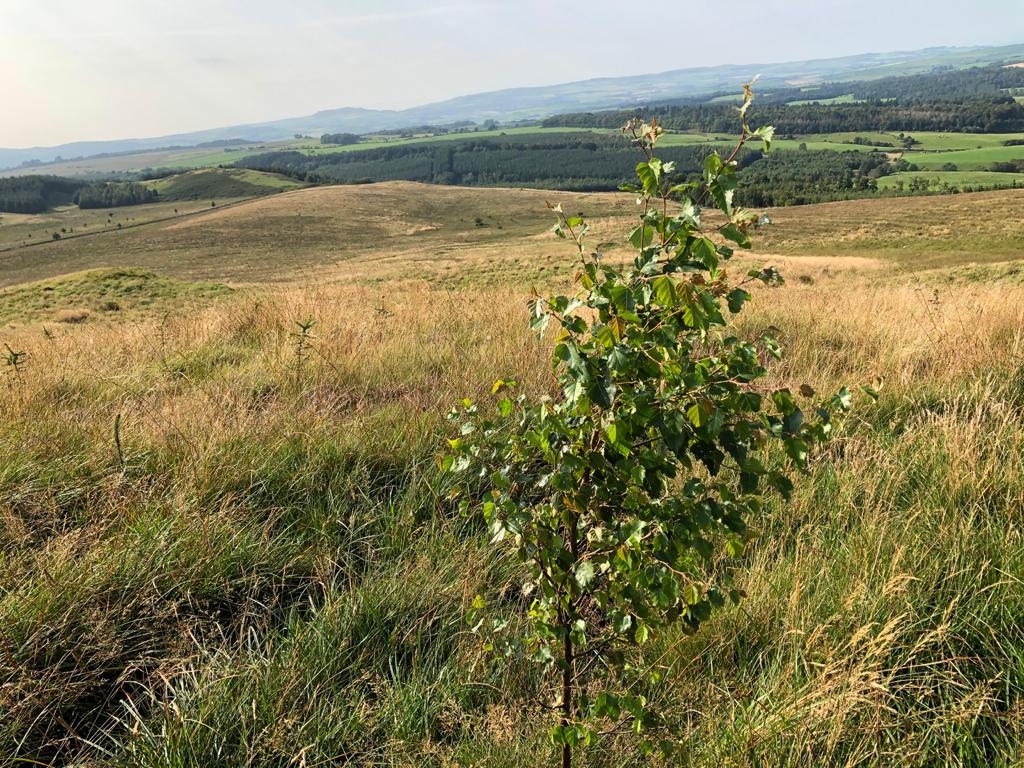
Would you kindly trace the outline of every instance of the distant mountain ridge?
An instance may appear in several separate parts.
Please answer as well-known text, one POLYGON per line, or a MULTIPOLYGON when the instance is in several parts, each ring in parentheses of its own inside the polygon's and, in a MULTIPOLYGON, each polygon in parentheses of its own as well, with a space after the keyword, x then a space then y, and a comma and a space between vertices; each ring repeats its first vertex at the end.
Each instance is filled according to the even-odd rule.
POLYGON ((648 75, 602 78, 545 86, 518 88, 468 95, 403 110, 374 110, 352 107, 324 110, 313 115, 150 138, 103 141, 74 142, 57 146, 14 149, 0 148, 0 169, 12 168, 31 161, 51 162, 61 156, 66 159, 108 153, 136 152, 173 146, 191 146, 241 137, 251 141, 271 141, 289 138, 295 134, 358 133, 469 121, 539 120, 557 113, 608 109, 734 90, 756 73, 761 75, 762 88, 867 79, 929 72, 938 69, 1016 63, 1024 60, 1024 44, 1006 46, 945 47, 903 52, 871 53, 836 58, 766 64, 727 65, 686 68, 648 75))

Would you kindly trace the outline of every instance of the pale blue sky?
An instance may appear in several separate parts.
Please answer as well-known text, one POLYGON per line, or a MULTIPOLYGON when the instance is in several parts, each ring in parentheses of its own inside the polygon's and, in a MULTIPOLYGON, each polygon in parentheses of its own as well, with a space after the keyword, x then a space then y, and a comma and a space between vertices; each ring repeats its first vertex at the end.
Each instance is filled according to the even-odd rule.
POLYGON ((0 92, 4 108, 0 126, 0 146, 49 145, 73 140, 141 137, 302 115, 339 106, 401 108, 473 92, 714 64, 770 62, 947 45, 1024 43, 1024 0, 751 0, 588 0, 577 2, 530 0, 373 0, 0 0, 0 92))

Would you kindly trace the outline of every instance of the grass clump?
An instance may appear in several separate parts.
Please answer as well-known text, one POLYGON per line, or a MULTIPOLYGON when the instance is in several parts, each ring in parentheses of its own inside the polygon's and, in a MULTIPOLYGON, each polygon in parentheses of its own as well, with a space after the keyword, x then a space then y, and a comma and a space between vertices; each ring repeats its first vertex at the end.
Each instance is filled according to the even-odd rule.
POLYGON ((0 289, 0 323, 22 323, 52 320, 65 323, 79 323, 88 320, 92 312, 107 313, 123 311, 141 313, 166 310, 186 302, 211 299, 232 292, 229 287, 210 283, 198 283, 168 278, 143 270, 103 268, 65 275, 57 278, 0 289))

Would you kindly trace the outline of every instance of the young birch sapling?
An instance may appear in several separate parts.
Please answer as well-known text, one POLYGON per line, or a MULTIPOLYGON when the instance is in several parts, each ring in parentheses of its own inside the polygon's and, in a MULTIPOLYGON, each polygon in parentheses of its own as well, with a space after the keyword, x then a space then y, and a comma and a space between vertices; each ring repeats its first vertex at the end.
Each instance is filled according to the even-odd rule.
POLYGON ((653 683, 658 673, 642 666, 642 646, 671 627, 694 633, 726 601, 739 602, 743 594, 731 584, 729 562, 741 556, 751 536, 748 521, 758 516, 769 493, 789 499, 795 475, 806 470, 812 449, 832 436, 835 415, 851 407, 847 389, 816 404, 810 387, 769 389, 762 385, 767 362, 782 356, 774 338, 743 339, 729 324, 751 298, 747 286, 782 282, 775 268, 754 269, 735 280, 728 267, 735 248, 747 249, 762 217, 734 205, 738 154, 749 141, 770 146, 773 129, 747 127, 752 91, 745 85, 738 142, 729 156, 709 155, 699 180, 676 182, 674 165, 655 156, 660 126, 633 119, 623 130, 644 155, 636 169, 639 183, 623 187, 638 196, 640 216, 628 239, 636 254, 631 264, 618 268, 585 247, 588 223, 557 208, 555 234, 576 245, 575 294, 532 299, 532 327, 539 335, 556 326, 552 363, 559 386, 558 396, 535 399, 514 392, 514 382, 496 382, 494 412, 467 400, 450 416, 459 430, 443 466, 457 475, 464 513, 483 515, 495 546, 512 548, 524 565, 523 593, 530 602, 525 623, 510 622, 477 597, 468 616, 474 631, 486 634, 486 648, 503 657, 526 657, 544 667, 558 718, 549 734, 565 768, 570 768, 576 747, 594 744, 604 734, 634 729, 640 752, 670 754, 678 745, 672 738, 653 738, 666 732, 652 702, 639 691, 653 683))

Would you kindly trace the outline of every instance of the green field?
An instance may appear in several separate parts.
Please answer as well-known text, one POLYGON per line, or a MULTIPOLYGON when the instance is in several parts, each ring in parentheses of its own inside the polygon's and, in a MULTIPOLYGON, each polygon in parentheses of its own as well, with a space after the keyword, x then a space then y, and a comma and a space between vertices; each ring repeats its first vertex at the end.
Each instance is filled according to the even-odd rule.
POLYGON ((438 142, 457 141, 469 139, 492 139, 504 136, 513 136, 535 134, 581 133, 613 133, 613 131, 602 129, 580 128, 560 128, 520 127, 498 129, 460 132, 432 135, 421 135, 409 138, 368 136, 357 144, 332 146, 308 141, 295 142, 285 148, 298 150, 311 155, 342 153, 362 150, 427 142, 438 142))
POLYGON ((1015 160, 1024 160, 1024 145, 1018 146, 996 146, 979 149, 970 149, 942 152, 916 152, 906 154, 905 159, 924 169, 930 169, 939 168, 943 165, 949 163, 956 165, 958 170, 987 170, 994 163, 1015 160))
MULTIPOLYGON (((995 134, 924 132, 905 132, 921 143, 914 146, 911 151, 943 151, 992 147, 1001 147, 1006 140, 1024 140, 1024 133, 995 134)), ((879 145, 890 144, 898 150, 902 149, 898 133, 876 132, 855 132, 851 131, 826 134, 815 134, 808 137, 813 140, 842 143, 850 141, 859 136, 871 140, 879 145)))
POLYGON ((827 105, 832 104, 836 104, 859 103, 861 100, 856 99, 853 94, 846 94, 840 96, 823 99, 815 99, 811 98, 787 102, 789 105, 794 106, 817 104, 827 105))
MULTIPOLYGON (((148 168, 164 167, 199 168, 228 165, 256 153, 293 150, 316 156, 428 142, 446 142, 470 139, 493 139, 505 136, 541 135, 564 132, 571 133, 590 131, 614 135, 617 131, 605 129, 545 128, 527 126, 486 131, 456 132, 436 135, 422 134, 407 138, 392 136, 366 136, 359 144, 339 146, 321 145, 317 139, 295 139, 259 145, 211 149, 191 149, 144 153, 106 158, 98 158, 40 166, 31 172, 72 175, 133 172, 148 168)), ((904 156, 924 168, 937 168, 947 162, 955 162, 960 170, 985 170, 996 160, 1022 157, 1021 147, 1002 147, 1003 141, 1024 138, 1024 134, 980 134, 920 132, 911 134, 920 143, 904 156), (974 154, 959 154, 960 150, 974 150, 974 154), (950 152, 958 152, 954 157, 945 156, 950 152), (991 152, 978 152, 980 148, 991 152)), ((826 150, 870 152, 874 149, 892 152, 903 151, 899 137, 895 134, 868 131, 810 135, 793 139, 777 139, 774 145, 779 149, 798 149, 802 144, 810 151, 826 150), (850 143, 856 136, 874 142, 874 146, 850 143)), ((667 133, 661 141, 664 146, 700 144, 728 144, 732 137, 698 133, 667 133)))
POLYGON ((901 180, 907 186, 913 178, 925 178, 933 189, 940 189, 943 183, 962 188, 967 185, 973 187, 1000 188, 1016 186, 1024 186, 1024 173, 1003 173, 980 171, 953 171, 921 172, 908 171, 889 175, 878 179, 878 189, 895 189, 901 180))
MULTIPOLYGON (((777 139, 772 145, 780 149, 797 149, 804 143, 808 150, 862 151, 869 152, 876 149, 893 152, 903 150, 898 134, 867 132, 843 132, 828 134, 816 134, 794 139, 777 139), (852 144, 852 140, 857 137, 868 139, 875 145, 852 144)), ((296 142, 288 147, 312 154, 347 152, 384 146, 425 142, 459 140, 467 138, 495 138, 503 134, 514 135, 546 134, 553 132, 575 132, 591 130, 602 133, 615 134, 613 130, 593 129, 523 127, 512 129, 428 136, 404 139, 370 140, 354 145, 327 147, 308 142, 296 142)), ((997 149, 996 156, 1017 156, 1014 151, 1020 147, 1002 147, 1003 142, 1013 139, 1024 139, 1024 134, 983 134, 921 132, 909 134, 920 142, 906 156, 909 161, 915 162, 919 152, 945 150, 964 150, 982 148, 997 149)), ((661 139, 662 146, 702 144, 727 144, 734 140, 730 137, 705 133, 682 133, 668 132, 661 139)))
POLYGON ((738 103, 742 101, 742 94, 722 94, 709 100, 709 103, 738 103))
MULTIPOLYGON (((870 152, 879 149, 886 151, 893 151, 888 148, 861 144, 845 143, 831 140, 825 136, 816 136, 807 138, 787 139, 775 138, 771 146, 776 149, 795 150, 800 149, 802 145, 806 150, 817 151, 821 150, 870 152)), ((659 146, 673 146, 703 144, 719 146, 730 146, 735 142, 735 138, 720 135, 697 133, 670 133, 665 134, 659 141, 659 146)), ((858 135, 871 137, 875 134, 851 134, 849 136, 858 135)))
POLYGON ((1018 133, 987 134, 965 133, 916 132, 909 134, 921 143, 914 146, 914 150, 939 151, 962 150, 995 147, 1002 147, 1005 141, 1024 139, 1024 134, 1018 133))

